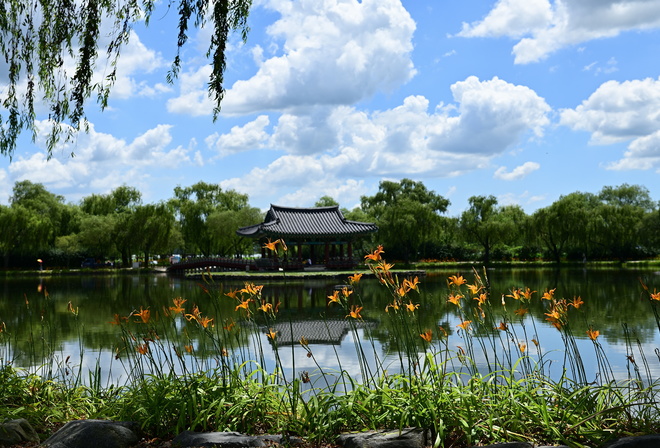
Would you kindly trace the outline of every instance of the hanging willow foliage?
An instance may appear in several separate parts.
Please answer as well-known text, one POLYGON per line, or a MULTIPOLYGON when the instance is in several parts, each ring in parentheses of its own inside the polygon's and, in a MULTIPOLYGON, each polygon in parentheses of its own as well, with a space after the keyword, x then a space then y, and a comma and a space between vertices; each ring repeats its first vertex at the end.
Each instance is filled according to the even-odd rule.
MULTIPOLYGON (((88 128, 85 112, 86 101, 94 94, 102 110, 106 107, 111 89, 115 80, 121 49, 129 40, 131 29, 136 22, 144 21, 147 25, 158 0, 1 0, 0 5, 0 75, 0 154, 11 157, 16 147, 17 139, 22 131, 31 130, 33 141, 37 136, 35 103, 38 111, 48 108, 49 133, 46 138, 48 156, 62 138, 69 139, 77 132, 88 128), (109 37, 105 56, 110 72, 101 82, 95 82, 93 76, 99 58, 103 58, 103 49, 99 48, 99 37, 103 23, 104 43, 109 37), (106 27, 110 28, 110 35, 105 37, 106 27)), ((171 84, 178 75, 181 65, 180 50, 187 43, 189 27, 212 26, 213 32, 207 54, 213 69, 208 83, 209 95, 214 101, 213 119, 217 118, 224 93, 223 76, 226 66, 225 49, 230 32, 237 30, 246 41, 248 31, 247 20, 252 0, 169 0, 169 7, 178 11, 178 29, 177 52, 167 76, 167 81, 171 84)))

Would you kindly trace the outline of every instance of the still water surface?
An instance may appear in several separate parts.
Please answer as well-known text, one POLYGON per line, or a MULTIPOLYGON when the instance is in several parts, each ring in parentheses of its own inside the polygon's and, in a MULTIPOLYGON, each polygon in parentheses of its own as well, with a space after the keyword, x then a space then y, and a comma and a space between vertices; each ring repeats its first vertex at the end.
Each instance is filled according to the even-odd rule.
MULTIPOLYGON (((0 291, 0 362, 23 368, 35 368, 47 364, 92 370, 98 365, 105 381, 120 383, 127 379, 127 372, 115 358, 116 348, 121 340, 121 331, 111 323, 115 314, 126 316, 141 309, 150 309, 154 316, 177 297, 185 298, 189 308, 195 305, 217 325, 237 318, 236 301, 223 294, 244 286, 243 280, 217 281, 212 285, 165 275, 69 276, 5 280, 0 291)), ((660 376, 660 333, 653 307, 641 286, 640 279, 652 290, 660 288, 660 273, 654 270, 614 269, 549 269, 494 269, 488 271, 493 312, 504 313, 500 296, 510 294, 512 289, 528 287, 537 292, 529 306, 529 313, 515 321, 518 331, 512 344, 526 343, 526 354, 533 358, 540 353, 554 376, 562 374, 565 346, 558 332, 547 320, 548 303, 539 299, 544 290, 556 288, 555 297, 570 300, 579 296, 585 303, 580 309, 571 311, 571 327, 589 378, 596 378, 595 344, 585 335, 588 328, 600 331, 598 339, 617 378, 626 379, 634 367, 631 357, 641 366, 642 352, 647 358, 651 380, 660 376)), ((361 313, 364 320, 353 332, 343 311, 335 304, 328 305, 327 297, 342 280, 294 279, 264 281, 263 296, 272 303, 280 303, 276 329, 280 360, 285 369, 295 369, 289 376, 316 369, 318 364, 327 369, 343 369, 359 381, 361 373, 355 347, 377 355, 387 369, 398 370, 400 346, 385 309, 392 297, 375 279, 362 279, 351 299, 363 306, 361 313), (297 341, 304 335, 315 358, 310 358, 297 341)), ((447 303, 448 275, 461 274, 471 283, 474 277, 471 271, 430 271, 422 280, 419 294, 413 292, 412 298, 418 306, 415 324, 420 330, 433 329, 435 344, 441 326, 449 332, 447 347, 456 352, 466 345, 464 334, 457 326, 464 318, 457 307, 447 303)), ((246 345, 258 343, 266 349, 262 355, 268 371, 274 370, 275 357, 266 334, 270 327, 256 325, 252 337, 240 340, 246 345)), ((506 297, 506 311, 511 317, 518 304, 506 297)), ((487 355, 478 351, 473 356, 482 367, 487 355)), ((188 322, 181 318, 179 328, 183 331, 188 322)), ((257 349, 248 347, 246 353, 256 353, 257 349)), ((425 349, 420 339, 420 354, 425 349)))

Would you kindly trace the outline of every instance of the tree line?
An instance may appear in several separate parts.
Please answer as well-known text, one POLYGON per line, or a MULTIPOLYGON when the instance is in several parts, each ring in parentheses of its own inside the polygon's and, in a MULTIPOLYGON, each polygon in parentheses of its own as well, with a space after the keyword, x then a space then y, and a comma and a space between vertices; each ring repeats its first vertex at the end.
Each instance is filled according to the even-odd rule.
MULTIPOLYGON (((362 197, 360 205, 352 210, 341 209, 347 219, 376 223, 380 230, 369 239, 362 241, 365 251, 380 243, 386 248, 388 259, 409 262, 423 260, 479 260, 487 263, 496 260, 548 260, 557 262, 602 259, 624 260, 656 257, 660 252, 660 204, 651 198, 647 188, 637 185, 606 186, 598 193, 577 192, 562 196, 550 205, 528 215, 519 205, 500 205, 494 196, 472 196, 460 216, 446 216, 450 201, 425 187, 422 183, 403 178, 400 182, 382 181, 375 195, 362 197)), ((124 185, 107 194, 91 194, 76 204, 66 203, 63 197, 49 192, 43 185, 26 181, 15 182, 8 206, 0 205, 0 252, 4 268, 35 268, 37 258, 52 267, 78 267, 83 259, 114 260, 129 267, 134 255, 148 261, 152 255, 178 253, 192 255, 241 257, 259 250, 255 241, 237 236, 236 229, 261 222, 264 216, 259 209, 250 206, 248 196, 232 190, 223 190, 219 185, 200 182, 188 187, 175 187, 172 199, 145 205, 137 188, 124 185)), ((316 206, 339 205, 332 197, 324 196, 317 201, 316 206)))

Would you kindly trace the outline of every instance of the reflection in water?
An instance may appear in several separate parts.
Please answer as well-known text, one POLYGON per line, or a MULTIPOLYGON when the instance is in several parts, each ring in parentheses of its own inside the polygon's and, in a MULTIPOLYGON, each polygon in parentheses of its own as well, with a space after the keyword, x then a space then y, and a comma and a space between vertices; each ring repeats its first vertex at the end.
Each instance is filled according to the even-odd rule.
MULTIPOLYGON (((203 314, 212 318, 217 333, 234 320, 239 321, 235 300, 224 294, 244 286, 242 281, 221 281, 211 284, 160 275, 159 276, 46 277, 39 279, 5 280, 0 291, 0 360, 21 367, 36 367, 47 363, 54 372, 71 372, 78 366, 93 371, 98 368, 105 379, 115 380, 126 378, 121 359, 115 359, 122 335, 111 323, 115 314, 125 317, 141 309, 149 309, 154 320, 163 319, 174 298, 186 298, 189 309, 196 305, 203 314)), ((474 349, 470 354, 483 372, 494 359, 503 364, 517 361, 501 351, 502 344, 526 348, 523 352, 553 375, 561 375, 565 360, 565 341, 547 319, 550 303, 539 299, 544 291, 556 288, 556 295, 571 300, 579 296, 586 304, 571 311, 571 328, 588 378, 594 378, 597 369, 594 345, 585 332, 591 328, 600 331, 599 340, 616 377, 625 379, 635 368, 644 353, 649 361, 652 377, 660 375, 659 362, 653 354, 659 346, 659 329, 651 305, 642 290, 640 279, 651 288, 660 288, 660 275, 652 270, 586 269, 495 269, 487 272, 491 290, 490 309, 495 318, 507 312, 511 317, 517 305, 510 297, 502 308, 501 296, 511 294, 512 289, 528 287, 537 292, 526 316, 511 319, 511 336, 504 336, 494 320, 493 329, 482 327, 474 343, 478 349, 480 342, 489 350, 474 349)), ((276 332, 279 360, 291 376, 318 368, 344 370, 358 380, 363 372, 355 352, 372 353, 372 362, 391 373, 417 362, 402 358, 402 344, 385 309, 391 298, 377 281, 363 278, 350 298, 356 304, 361 304, 363 321, 347 320, 345 310, 327 300, 341 280, 272 281, 263 287, 263 298, 278 309, 277 322, 268 324, 257 317, 254 325, 244 326, 236 341, 250 356, 258 352, 257 346, 272 347, 273 342, 265 334, 272 330, 276 332), (305 338, 314 358, 298 341, 305 338)), ((419 305, 414 322, 420 333, 432 328, 436 352, 445 347, 457 354, 468 346, 464 331, 456 326, 461 323, 461 310, 447 302, 447 277, 457 271, 429 272, 422 282, 419 295, 412 298, 419 305), (441 344, 439 325, 449 334, 441 344)), ((188 338, 197 355, 220 358, 222 347, 206 343, 192 331, 192 323, 180 316, 175 319, 175 333, 188 338)), ((275 368, 275 356, 272 351, 262 354, 268 372, 275 368)), ((427 347, 420 337, 416 342, 420 355, 427 347)), ((454 367, 459 370, 464 367, 454 358, 454 367)), ((458 272, 471 281, 471 272, 458 272)))

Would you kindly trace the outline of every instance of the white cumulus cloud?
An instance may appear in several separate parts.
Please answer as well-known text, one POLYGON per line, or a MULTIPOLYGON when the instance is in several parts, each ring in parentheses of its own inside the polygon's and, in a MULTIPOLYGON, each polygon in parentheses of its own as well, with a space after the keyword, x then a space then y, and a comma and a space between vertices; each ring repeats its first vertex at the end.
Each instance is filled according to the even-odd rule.
POLYGON ((365 0, 358 2, 351 0, 305 1, 297 2, 274 0, 265 3, 268 7, 281 14, 281 18, 267 28, 272 39, 283 40, 282 52, 263 61, 256 74, 249 79, 236 81, 227 92, 223 104, 223 114, 245 114, 263 110, 284 110, 298 106, 352 104, 379 91, 392 89, 411 79, 415 72, 411 58, 414 22, 399 0, 365 0))
POLYGON ((231 128, 229 132, 221 135, 217 133, 211 135, 204 140, 209 148, 218 152, 221 157, 240 152, 261 148, 263 148, 269 137, 266 128, 270 123, 268 116, 264 115, 260 115, 254 120, 242 126, 235 126, 231 128))
POLYGON ((533 162, 525 162, 524 164, 516 167, 511 171, 507 171, 506 167, 500 167, 496 170, 494 174, 494 178, 507 181, 519 180, 527 176, 531 173, 541 168, 539 163, 533 162))
MULTIPOLYGON (((551 108, 533 90, 495 78, 484 81, 471 77, 452 86, 456 104, 440 105, 433 111, 429 111, 429 100, 422 96, 408 96, 400 106, 370 114, 348 106, 330 107, 318 122, 308 121, 306 125, 321 132, 333 135, 333 147, 320 152, 303 154, 294 149, 265 167, 255 168, 245 176, 226 180, 223 186, 246 192, 252 196, 269 192, 271 196, 284 193, 289 197, 320 197, 327 188, 315 189, 320 179, 361 179, 369 177, 449 177, 489 166, 492 159, 529 137, 538 138, 549 123, 547 116, 551 108)), ((282 127, 291 128, 298 117, 284 114, 276 126, 271 141, 278 141, 282 127)), ((516 177, 537 169, 532 162, 512 171, 516 177)), ((290 145, 296 147, 296 132, 286 132, 290 145)))
POLYGON ((499 0, 490 12, 482 20, 469 24, 463 24, 462 30, 456 35, 464 37, 494 37, 505 36, 520 40, 513 47, 515 62, 521 64, 536 62, 565 47, 575 45, 595 39, 613 37, 628 31, 654 29, 660 27, 660 3, 655 0, 553 0, 499 0))
POLYGON ((660 168, 660 79, 647 78, 642 80, 634 80, 622 82, 610 81, 604 83, 575 109, 565 109, 561 111, 560 123, 575 130, 587 131, 591 134, 590 143, 604 145, 622 142, 630 142, 623 159, 610 165, 610 169, 641 169, 660 168))

